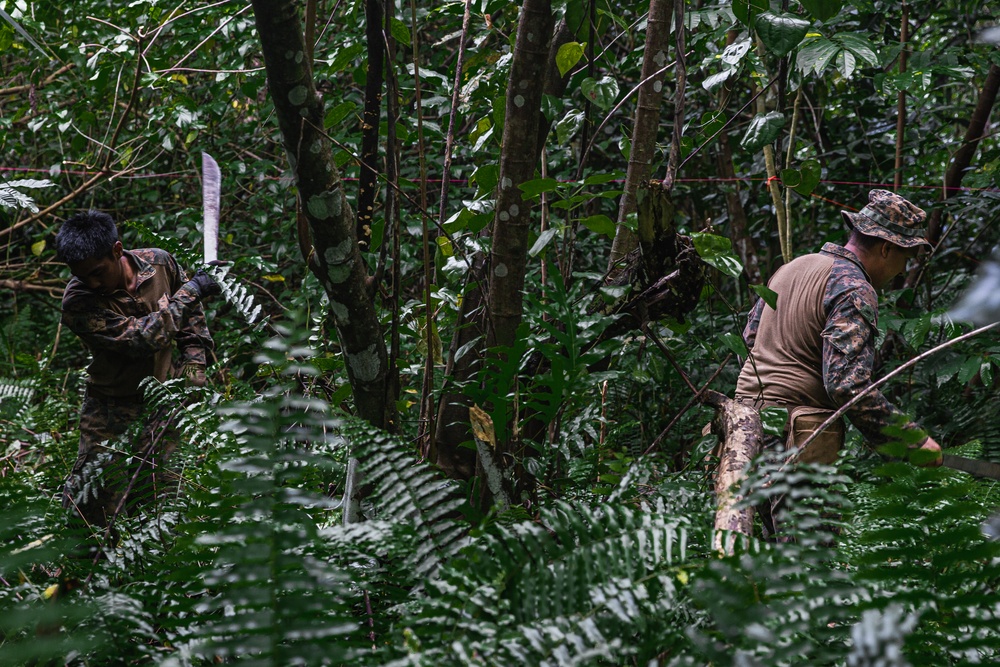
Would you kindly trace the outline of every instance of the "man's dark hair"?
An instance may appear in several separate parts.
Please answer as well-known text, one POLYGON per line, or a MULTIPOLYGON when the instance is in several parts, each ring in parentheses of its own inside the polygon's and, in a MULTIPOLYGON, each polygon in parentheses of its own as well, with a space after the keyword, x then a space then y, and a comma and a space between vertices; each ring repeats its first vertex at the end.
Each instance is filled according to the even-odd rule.
POLYGON ((859 247, 866 251, 875 251, 882 243, 886 242, 886 239, 861 233, 855 229, 851 230, 849 240, 859 247))
POLYGON ((68 265, 94 258, 102 258, 110 255, 118 238, 118 231, 112 216, 92 209, 86 212, 75 214, 63 223, 55 239, 57 257, 68 265))

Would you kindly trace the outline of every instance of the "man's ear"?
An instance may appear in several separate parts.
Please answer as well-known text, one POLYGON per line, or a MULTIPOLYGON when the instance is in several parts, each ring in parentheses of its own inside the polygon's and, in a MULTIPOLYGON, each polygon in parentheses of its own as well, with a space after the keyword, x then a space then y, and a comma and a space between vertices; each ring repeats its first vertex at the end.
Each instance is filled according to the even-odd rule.
POLYGON ((123 254, 123 243, 119 240, 114 243, 112 250, 112 253, 115 259, 119 259, 123 254))
POLYGON ((880 249, 881 256, 884 258, 888 258, 891 253, 893 244, 888 241, 884 241, 880 249))

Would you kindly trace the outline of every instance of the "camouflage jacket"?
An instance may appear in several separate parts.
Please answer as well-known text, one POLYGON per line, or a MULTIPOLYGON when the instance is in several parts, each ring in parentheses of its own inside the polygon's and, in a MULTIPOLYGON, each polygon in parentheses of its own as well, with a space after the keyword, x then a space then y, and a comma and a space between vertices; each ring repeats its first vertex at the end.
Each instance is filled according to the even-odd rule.
MULTIPOLYGON (((827 242, 819 254, 833 258, 822 295, 819 330, 807 334, 821 338, 813 344, 820 346, 821 352, 817 355, 823 368, 811 370, 818 373, 828 401, 817 401, 816 407, 840 407, 871 384, 877 329, 877 294, 860 260, 846 248, 827 242)), ((881 444, 887 440, 884 430, 887 426, 899 424, 906 430, 917 431, 918 443, 928 436, 918 425, 904 417, 902 412, 886 399, 879 390, 868 393, 845 414, 871 444, 881 444)), ((751 356, 759 336, 762 317, 766 304, 761 298, 752 310, 744 334, 751 356)), ((755 385, 748 377, 752 372, 752 362, 748 360, 740 379, 740 387, 746 395, 753 395, 745 389, 755 385)), ((768 387, 759 390, 765 400, 769 399, 768 387)), ((785 366, 778 364, 779 386, 781 368, 795 368, 792 364, 785 366)), ((795 384, 799 379, 788 377, 788 384, 795 384)), ((779 294, 778 309, 783 303, 779 294)))
POLYGON ((97 396, 124 398, 139 397, 138 385, 144 377, 153 376, 162 381, 170 375, 174 342, 179 351, 181 364, 207 364, 207 354, 214 346, 196 290, 185 285, 187 278, 171 255, 162 249, 150 248, 124 252, 137 270, 137 287, 135 296, 124 290, 103 294, 90 290, 75 276, 68 282, 62 301, 62 322, 79 336, 94 358, 88 367, 88 391, 97 396))

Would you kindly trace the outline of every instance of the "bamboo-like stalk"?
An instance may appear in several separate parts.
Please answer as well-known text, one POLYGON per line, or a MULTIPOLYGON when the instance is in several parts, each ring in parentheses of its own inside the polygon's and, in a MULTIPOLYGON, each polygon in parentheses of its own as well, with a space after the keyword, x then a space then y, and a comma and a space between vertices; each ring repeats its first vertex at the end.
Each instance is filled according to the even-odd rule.
MULTIPOLYGON (((906 95, 905 90, 899 90, 897 96, 897 114, 896 145, 894 179, 894 190, 898 191, 902 183, 902 162, 906 115, 906 95)), ((905 0, 902 4, 902 13, 900 35, 899 73, 903 74, 906 70, 908 51, 909 13, 909 6, 905 0)))
MULTIPOLYGON (((789 130, 788 145, 786 151, 785 165, 787 169, 791 165, 794 155, 794 145, 797 125, 800 109, 800 104, 803 92, 801 84, 796 95, 793 107, 793 113, 789 130)), ((792 253, 791 242, 792 237, 791 220, 791 208, 792 188, 786 187, 785 192, 785 239, 787 239, 790 254, 792 253)), ((785 262, 789 261, 786 257, 785 262)))

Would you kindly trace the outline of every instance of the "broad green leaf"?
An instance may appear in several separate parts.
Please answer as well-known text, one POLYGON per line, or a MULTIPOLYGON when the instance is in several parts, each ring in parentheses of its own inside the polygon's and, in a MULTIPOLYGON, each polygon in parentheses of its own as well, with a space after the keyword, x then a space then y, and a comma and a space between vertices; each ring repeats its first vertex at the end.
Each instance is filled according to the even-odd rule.
POLYGON ((768 306, 775 310, 777 309, 778 294, 765 285, 753 284, 749 286, 759 297, 763 299, 768 306))
POLYGON ((958 381, 963 385, 967 385, 980 370, 982 363, 982 359, 978 354, 967 358, 962 365, 958 375, 958 381))
POLYGON ((40 257, 46 246, 46 239, 41 240, 36 242, 31 245, 31 251, 34 256, 40 257))
POLYGON ((835 16, 841 11, 843 4, 843 0, 800 0, 800 4, 814 17, 820 21, 824 22, 835 16))
POLYGON ((785 123, 785 117, 779 112, 773 111, 766 114, 758 114, 752 120, 740 144, 743 149, 748 152, 755 152, 777 139, 785 123))
POLYGON ((838 53, 835 60, 836 66, 841 75, 846 79, 850 79, 856 69, 856 57, 850 51, 844 50, 838 53))
POLYGON ((701 120, 702 125, 701 130, 707 139, 712 137, 724 128, 727 118, 723 112, 719 111, 712 111, 702 115, 701 120))
POLYGON ((740 22, 748 26, 752 25, 753 21, 759 13, 766 12, 769 8, 769 4, 767 0, 733 0, 732 5, 732 9, 733 13, 740 22))
POLYGON ((788 188, 795 188, 801 184, 801 173, 798 169, 790 168, 783 168, 780 173, 780 180, 783 185, 788 188))
POLYGON ((560 145, 566 145, 580 129, 584 121, 584 113, 579 110, 570 110, 555 126, 557 140, 560 145))
POLYGON ((606 110, 612 108, 619 93, 619 87, 617 81, 612 77, 606 76, 597 81, 589 77, 583 80, 581 84, 581 89, 585 96, 601 108, 606 110))
POLYGON ((840 46, 821 36, 812 38, 799 49, 796 58, 796 67, 802 74, 806 75, 810 73, 822 74, 841 50, 840 46))
POLYGON ((726 332, 721 337, 722 341, 727 348, 739 357, 745 358, 748 353, 744 340, 741 336, 732 332, 726 332))
POLYGON ((599 290, 605 303, 611 304, 623 298, 631 291, 632 287, 629 283, 625 285, 611 285, 599 287, 599 290))
POLYGON ((344 120, 348 115, 357 110, 356 103, 344 101, 330 109, 326 114, 324 118, 324 128, 329 129, 344 120))
POLYGON ((835 35, 834 40, 842 45, 844 49, 852 53, 855 57, 864 61, 869 65, 874 67, 879 65, 879 60, 874 47, 866 37, 857 34, 849 33, 843 33, 835 35))
POLYGON ((442 226, 447 233, 452 234, 456 233, 467 227, 474 214, 468 209, 464 207, 445 221, 442 226))
POLYGON ((564 76, 578 63, 583 56, 585 51, 585 43, 572 42, 561 45, 556 56, 556 63, 561 75, 564 76))
POLYGON ((409 47, 411 44, 411 36, 408 26, 397 18, 393 17, 391 20, 391 26, 390 30, 393 37, 399 44, 409 47))
POLYGON ((616 231, 616 225, 608 216, 599 214, 586 217, 580 221, 583 225, 595 233, 602 234, 610 238, 614 238, 616 231))
POLYGON ((619 171, 614 171, 606 173, 593 174, 585 178, 583 182, 584 185, 601 185, 618 179, 622 179, 624 176, 623 172, 619 171))
POLYGON ((777 55, 783 56, 791 52, 805 38, 810 26, 809 22, 787 14, 774 14, 770 12, 766 12, 757 17, 755 24, 758 35, 768 50, 777 55))
POLYGON ((452 243, 448 236, 440 235, 436 239, 436 241, 440 251, 444 257, 452 257, 454 254, 454 248, 452 243))
POLYGON ((689 136, 682 136, 680 143, 680 148, 681 158, 685 158, 691 153, 694 148, 694 139, 689 136))
POLYGON ((486 164, 479 167, 474 171, 469 180, 477 185, 477 196, 484 195, 493 191, 496 187, 499 181, 499 167, 495 164, 486 164))
POLYGON ((797 193, 803 196, 807 196, 811 194, 820 183, 822 172, 822 168, 819 162, 813 159, 809 159, 802 162, 799 170, 800 180, 798 185, 791 186, 797 193))
POLYGON ((738 71, 735 69, 725 69, 725 70, 710 76, 702 82, 702 86, 706 91, 711 92, 717 89, 732 77, 738 71))
POLYGON ((535 257, 545 249, 555 237, 559 230, 555 228, 549 228, 540 233, 535 242, 529 250, 528 253, 530 257, 535 257))
POLYGON ((779 437, 783 437, 788 418, 788 412, 787 408, 770 407, 761 410, 760 415, 764 433, 768 435, 779 437))
POLYGON ((726 274, 735 277, 739 277, 743 271, 743 267, 740 261, 733 252, 731 240, 725 237, 713 234, 696 232, 690 235, 696 250, 703 261, 726 274))
POLYGON ((526 200, 538 196, 543 193, 554 191, 558 185, 558 181, 553 178, 539 178, 524 183, 519 186, 523 193, 523 199, 526 200))
POLYGON ((740 64, 743 59, 750 50, 752 44, 750 39, 748 38, 734 43, 726 47, 720 57, 722 61, 728 65, 736 66, 740 64))

